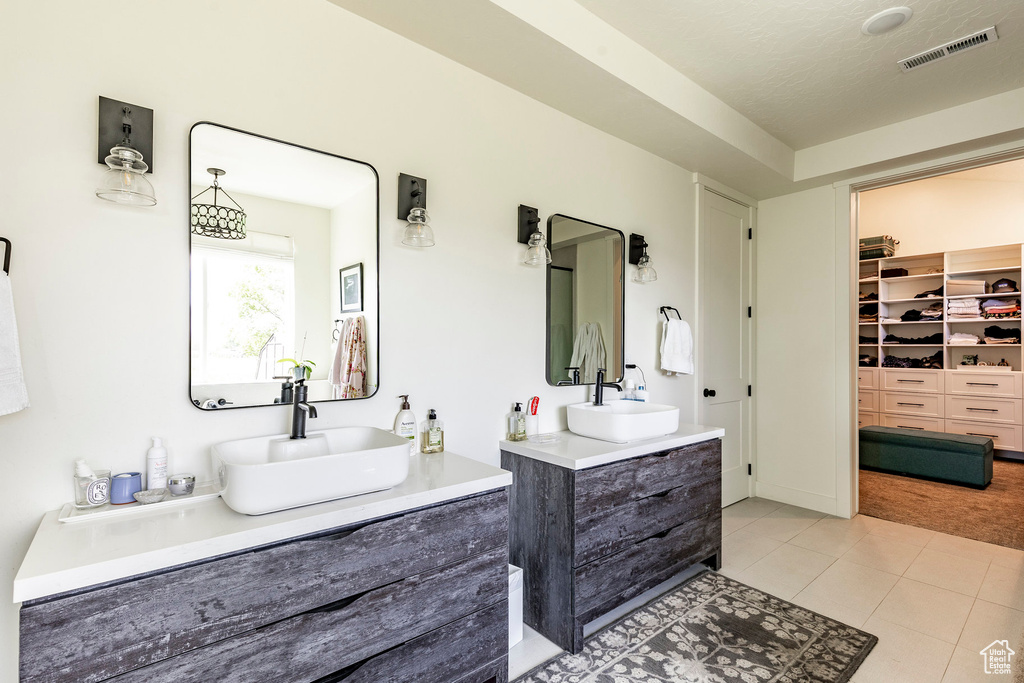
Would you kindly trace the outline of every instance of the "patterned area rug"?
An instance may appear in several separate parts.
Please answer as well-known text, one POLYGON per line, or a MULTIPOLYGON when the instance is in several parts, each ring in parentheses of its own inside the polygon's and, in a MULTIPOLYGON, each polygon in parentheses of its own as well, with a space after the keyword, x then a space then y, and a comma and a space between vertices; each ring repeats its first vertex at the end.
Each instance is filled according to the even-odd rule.
POLYGON ((517 683, 628 683, 636 682, 735 683, 846 683, 878 641, 875 636, 777 598, 707 570, 590 637, 580 655, 563 654, 517 679, 517 683))

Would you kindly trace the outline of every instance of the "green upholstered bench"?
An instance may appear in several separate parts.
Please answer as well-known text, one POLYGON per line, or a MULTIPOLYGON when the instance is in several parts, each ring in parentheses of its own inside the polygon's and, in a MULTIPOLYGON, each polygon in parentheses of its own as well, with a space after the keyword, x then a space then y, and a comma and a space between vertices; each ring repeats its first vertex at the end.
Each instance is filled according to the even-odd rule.
POLYGON ((860 427, 860 463, 862 467, 900 474, 906 474, 965 484, 980 488, 987 486, 993 477, 993 442, 990 438, 877 426, 860 427))

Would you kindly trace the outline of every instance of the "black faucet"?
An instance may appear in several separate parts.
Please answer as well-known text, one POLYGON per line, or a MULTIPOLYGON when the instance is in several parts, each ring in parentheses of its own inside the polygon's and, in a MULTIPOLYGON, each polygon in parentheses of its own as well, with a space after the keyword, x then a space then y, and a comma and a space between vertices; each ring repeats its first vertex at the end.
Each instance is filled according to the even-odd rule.
POLYGON ((272 378, 285 380, 281 386, 281 395, 273 400, 275 404, 287 404, 293 402, 293 375, 288 375, 286 376, 275 376, 272 378))
POLYGON ((604 382, 604 375, 606 371, 604 368, 598 368, 596 374, 596 380, 594 394, 594 400, 593 405, 598 406, 604 405, 603 400, 603 391, 605 387, 609 388, 613 388, 620 392, 622 391, 622 387, 615 383, 608 383, 604 382))
POLYGON ((556 386, 575 386, 580 384, 580 368, 576 366, 568 367, 564 369, 572 371, 571 380, 561 380, 556 383, 556 386))
POLYGON ((302 439, 306 438, 306 425, 307 417, 312 419, 317 417, 317 412, 315 407, 308 404, 307 400, 308 390, 303 379, 299 379, 294 381, 292 421, 290 439, 302 439))

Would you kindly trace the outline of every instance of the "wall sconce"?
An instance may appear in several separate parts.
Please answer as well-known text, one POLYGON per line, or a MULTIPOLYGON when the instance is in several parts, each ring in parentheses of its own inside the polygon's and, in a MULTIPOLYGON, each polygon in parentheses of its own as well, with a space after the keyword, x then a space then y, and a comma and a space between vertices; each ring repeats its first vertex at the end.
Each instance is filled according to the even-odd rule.
POLYGON ((645 240, 644 236, 636 234, 631 234, 629 244, 629 254, 628 259, 629 263, 639 266, 633 278, 633 282, 644 284, 657 281, 657 273, 651 264, 651 260, 647 253, 648 244, 645 240))
POLYGON ((402 173, 399 175, 398 190, 398 217, 408 221, 402 240, 403 244, 415 247, 429 247, 435 244, 433 231, 429 224, 429 216, 426 210, 426 180, 402 173))
POLYGON ((100 163, 104 163, 109 167, 96 191, 96 196, 107 201, 134 206, 154 206, 157 202, 153 187, 145 175, 150 166, 143 161, 148 156, 152 164, 153 132, 153 110, 100 96, 99 104, 98 158, 100 163))
POLYGON ((546 243, 546 239, 539 227, 540 220, 537 209, 521 204, 518 208, 518 242, 528 245, 523 261, 524 264, 532 266, 542 266, 551 263, 551 255, 546 243))

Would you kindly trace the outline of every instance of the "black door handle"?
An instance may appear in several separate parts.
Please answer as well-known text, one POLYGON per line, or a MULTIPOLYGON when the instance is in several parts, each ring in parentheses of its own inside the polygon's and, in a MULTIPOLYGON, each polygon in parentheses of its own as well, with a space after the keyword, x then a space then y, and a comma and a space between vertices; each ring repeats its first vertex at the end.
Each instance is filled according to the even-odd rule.
POLYGON ((703 396, 706 397, 715 397, 716 395, 716 391, 712 389, 705 388, 703 391, 703 396))

